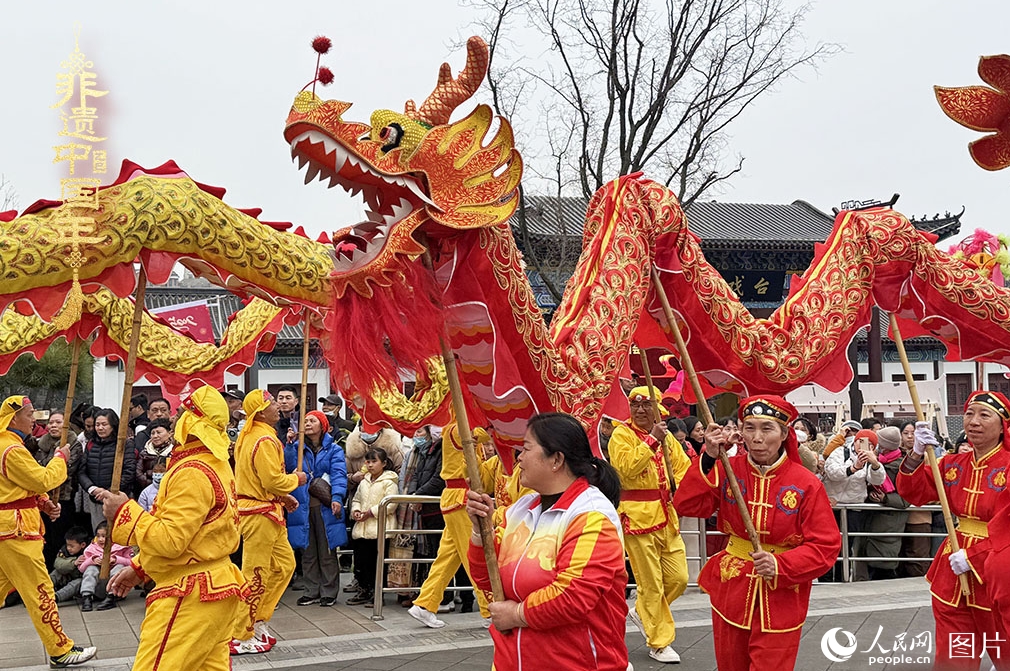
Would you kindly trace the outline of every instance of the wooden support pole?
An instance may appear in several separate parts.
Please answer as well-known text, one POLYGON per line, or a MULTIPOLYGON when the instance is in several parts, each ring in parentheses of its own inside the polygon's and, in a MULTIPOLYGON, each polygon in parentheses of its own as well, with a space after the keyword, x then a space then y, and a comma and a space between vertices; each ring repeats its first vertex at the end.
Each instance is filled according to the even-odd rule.
MULTIPOLYGON (((714 422, 705 398, 696 372, 663 287, 657 270, 653 267, 651 272, 653 286, 662 306, 665 318, 674 337, 681 363, 691 385, 699 408, 699 414, 706 428, 714 422)), ((748 510, 746 501, 742 494, 736 477, 724 448, 719 449, 719 459, 724 469, 727 480, 750 541, 755 552, 762 551, 760 539, 748 510)))
MULTIPOLYGON (((118 493, 121 480, 131 405, 131 401, 140 331, 144 309, 144 299, 146 291, 147 278, 145 269, 141 264, 138 275, 131 334, 125 367, 125 377, 112 481, 109 489, 110 493, 118 493)), ((113 520, 109 520, 109 530, 104 548, 99 578, 104 581, 109 577, 112 541, 111 540, 111 531, 113 520)))
MULTIPOLYGON (((82 342, 80 338, 75 337, 72 341, 71 345, 72 351, 71 365, 66 398, 64 406, 64 422, 58 446, 62 446, 67 444, 69 432, 69 419, 72 411, 79 366, 79 361, 82 342)), ((49 492, 50 499, 56 497, 59 487, 49 492)), ((57 499, 56 503, 60 503, 57 499)))
MULTIPOLYGON (((926 459, 933 474, 934 484, 939 497, 949 541, 953 552, 960 551, 949 503, 936 457, 931 445, 926 447, 925 453, 926 459)), ((917 417, 917 422, 925 421, 925 415, 918 394, 917 387, 913 378, 907 355, 894 312, 890 316, 890 326, 892 335, 903 367, 905 379, 917 417)), ((959 574, 959 580, 963 596, 969 596, 969 583, 965 574, 959 574)))
MULTIPOLYGON (((463 453, 470 490, 480 494, 484 494, 480 473, 480 463, 477 456, 473 437, 470 426, 458 370, 455 357, 445 336, 440 334, 441 356, 446 373, 459 437, 463 453)), ((494 536, 491 518, 479 518, 478 523, 489 580, 491 584, 493 600, 497 602, 505 601, 505 597, 497 557, 494 546, 494 536)), ((433 270, 430 253, 426 250, 422 258, 425 265, 429 270, 433 270)))
POLYGON ((299 412, 298 435, 297 471, 302 471, 305 440, 305 425, 308 379, 308 369, 310 350, 310 327, 309 312, 307 308, 302 308, 306 311, 303 326, 303 338, 302 371, 299 412))

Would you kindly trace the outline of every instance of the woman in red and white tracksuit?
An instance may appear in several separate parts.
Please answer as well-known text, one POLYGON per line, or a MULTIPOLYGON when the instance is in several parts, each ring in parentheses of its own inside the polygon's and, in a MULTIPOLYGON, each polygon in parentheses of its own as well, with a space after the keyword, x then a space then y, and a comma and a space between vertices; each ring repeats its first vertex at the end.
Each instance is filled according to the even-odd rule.
POLYGON ((621 487, 615 470, 603 460, 593 456, 585 431, 575 418, 557 412, 534 416, 529 422, 524 444, 517 461, 522 485, 534 490, 507 508, 494 511, 491 497, 468 492, 467 511, 475 525, 468 556, 473 579, 478 588, 491 589, 476 517, 495 514, 495 544, 506 600, 489 604, 492 621, 491 634, 495 644, 494 667, 497 671, 548 669, 555 671, 627 671, 628 654, 624 636, 628 609, 624 594, 627 580, 619 518, 615 509, 621 487))

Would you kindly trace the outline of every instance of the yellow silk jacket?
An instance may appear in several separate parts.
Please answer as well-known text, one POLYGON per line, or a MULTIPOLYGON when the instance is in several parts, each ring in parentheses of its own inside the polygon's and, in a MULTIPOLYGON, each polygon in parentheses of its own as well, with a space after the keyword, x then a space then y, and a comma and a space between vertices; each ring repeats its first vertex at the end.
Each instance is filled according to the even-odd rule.
POLYGON ((274 428, 267 423, 255 421, 235 447, 235 474, 239 515, 262 514, 281 526, 285 526, 285 519, 280 498, 292 492, 298 485, 298 477, 295 473, 285 474, 283 446, 277 438, 274 428))
POLYGON ((45 494, 65 481, 67 476, 66 462, 61 458, 53 458, 46 467, 40 466, 24 446, 22 438, 11 430, 0 431, 0 540, 43 540, 43 525, 38 505, 48 498, 45 494))
MULTIPOLYGON (((618 509, 624 533, 633 535, 649 533, 669 524, 679 533, 679 520, 673 506, 665 461, 657 440, 648 433, 641 431, 629 424, 619 423, 615 427, 608 445, 610 460, 619 475, 622 491, 618 509)), ((663 447, 669 459, 675 484, 680 482, 691 463, 679 442, 671 434, 667 434, 663 447)))
POLYGON ((175 450, 151 512, 147 513, 133 500, 127 501, 117 512, 112 531, 113 542, 139 546, 140 552, 134 559, 134 568, 155 581, 156 587, 148 597, 148 603, 162 597, 187 595, 198 588, 201 601, 219 600, 234 595, 244 598, 248 591, 245 578, 228 556, 238 548, 239 537, 235 481, 228 463, 218 459, 198 441, 191 441, 175 450))

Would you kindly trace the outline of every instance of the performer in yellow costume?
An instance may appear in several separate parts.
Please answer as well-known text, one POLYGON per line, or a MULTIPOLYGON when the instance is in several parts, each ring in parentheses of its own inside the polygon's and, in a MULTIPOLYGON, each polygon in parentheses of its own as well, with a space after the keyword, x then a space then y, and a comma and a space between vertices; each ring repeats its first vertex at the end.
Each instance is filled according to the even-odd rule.
POLYGON ((678 663, 681 659, 671 646, 676 636, 675 624, 670 611, 670 604, 686 590, 688 575, 685 546, 679 532, 679 519, 674 509, 667 464, 671 467, 673 484, 679 483, 690 466, 690 461, 682 447, 662 422, 654 419, 654 406, 647 387, 635 387, 629 394, 631 422, 616 424, 609 442, 609 457, 620 478, 622 490, 618 509, 623 529, 625 545, 637 586, 638 597, 631 617, 643 632, 652 658, 665 663, 678 663))
MULTIPOLYGON (((408 613, 424 625, 433 628, 443 628, 446 624, 435 615, 445 590, 461 564, 470 576, 468 556, 472 524, 465 510, 467 486, 465 479, 466 468, 459 435, 455 424, 446 427, 443 433, 442 465, 440 474, 446 485, 440 497, 440 504, 445 526, 435 559, 418 595, 408 613)), ((487 619, 490 615, 487 606, 487 597, 481 590, 475 589, 478 605, 482 616, 487 619)), ((476 428, 473 433, 478 453, 481 444, 489 442, 491 438, 483 428, 476 428)))
POLYGON ((249 588, 240 570, 229 560, 239 543, 235 482, 228 461, 229 440, 226 431, 229 414, 225 401, 215 389, 203 385, 181 403, 184 411, 177 421, 175 436, 177 444, 150 514, 123 493, 103 495, 104 512, 112 522, 112 540, 119 544, 140 546, 132 565, 110 578, 109 591, 122 597, 147 578, 154 580, 155 588, 149 595, 133 671, 174 671, 178 670, 227 671, 230 667, 229 644, 233 624, 241 614, 248 615, 249 588))
POLYGON ((24 438, 32 431, 34 409, 29 398, 24 396, 10 396, 0 405, 0 605, 9 592, 17 590, 27 609, 36 630, 49 656, 51 668, 60 668, 85 662, 95 656, 96 648, 78 646, 63 632, 50 578, 43 557, 43 525, 40 510, 54 519, 60 514, 58 505, 49 500, 45 493, 66 481, 69 449, 61 446, 46 467, 40 466, 24 445, 24 438))
POLYGON ((293 510, 299 505, 290 492, 307 481, 303 472, 289 474, 285 472, 283 446, 276 436, 275 425, 279 419, 278 403, 269 392, 255 388, 247 394, 243 403, 247 421, 236 440, 234 454, 238 504, 239 527, 243 541, 242 571, 251 586, 250 617, 239 617, 231 644, 231 654, 266 653, 277 641, 269 632, 267 625, 295 571, 295 557, 287 536, 284 509, 293 510))

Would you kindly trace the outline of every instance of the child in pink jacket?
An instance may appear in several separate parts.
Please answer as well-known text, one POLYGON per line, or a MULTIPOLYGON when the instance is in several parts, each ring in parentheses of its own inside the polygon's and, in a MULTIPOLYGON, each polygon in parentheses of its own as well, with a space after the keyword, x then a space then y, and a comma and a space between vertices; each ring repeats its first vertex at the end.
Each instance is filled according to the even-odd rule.
MULTIPOLYGON (((82 612, 89 612, 96 608, 100 611, 115 608, 115 598, 111 593, 95 607, 93 603, 94 595, 98 582, 107 533, 107 522, 101 522, 97 528, 95 537, 78 560, 78 568, 83 575, 81 586, 82 603, 81 608, 82 612)), ((111 549, 110 566, 110 577, 116 574, 130 564, 133 554, 131 547, 113 544, 111 549)))

